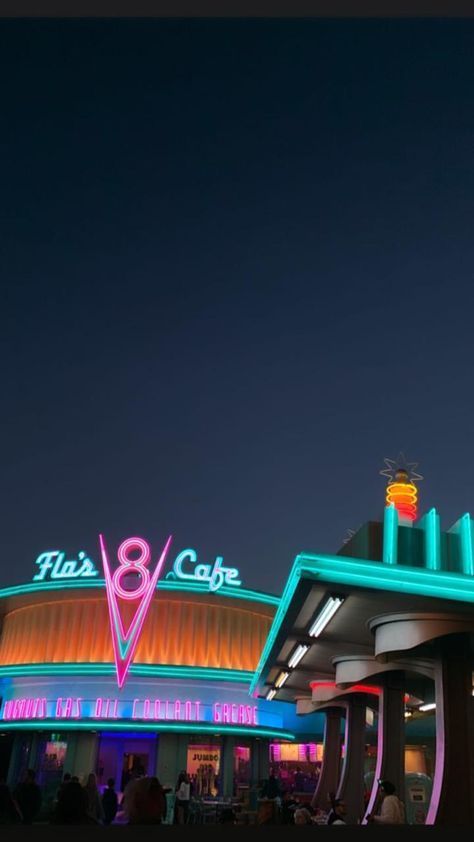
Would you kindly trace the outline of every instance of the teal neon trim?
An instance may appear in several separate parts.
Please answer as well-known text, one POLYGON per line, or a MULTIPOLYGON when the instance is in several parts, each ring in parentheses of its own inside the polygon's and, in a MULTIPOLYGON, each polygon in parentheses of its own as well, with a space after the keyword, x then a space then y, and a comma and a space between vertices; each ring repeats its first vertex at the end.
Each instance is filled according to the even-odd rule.
MULTIPOLYGON (((223 586, 214 594, 209 589, 205 584, 188 582, 186 583, 169 580, 160 580, 157 585, 157 590, 164 591, 194 592, 228 597, 277 606, 280 602, 280 598, 274 595, 252 590, 223 586)), ((91 581, 85 580, 72 581, 66 583, 53 581, 30 583, 0 589, 0 599, 24 594, 59 590, 64 591, 83 589, 105 589, 105 579, 95 579, 91 581)))
POLYGON ((391 565, 397 564, 398 554, 398 513, 393 503, 386 507, 384 513, 383 536, 383 553, 382 560, 384 564, 391 565))
POLYGON ((253 679, 250 685, 249 692, 251 695, 255 689, 267 658, 275 642, 279 630, 299 581, 301 573, 298 556, 295 560, 281 598, 280 603, 269 631, 265 645, 253 679))
POLYGON ((292 741, 296 739, 294 734, 286 731, 256 727, 247 728, 225 725, 221 723, 186 722, 180 723, 150 723, 133 720, 123 720, 119 722, 107 720, 90 720, 82 722, 65 720, 40 719, 27 722, 0 720, 0 730, 28 730, 32 731, 45 730, 61 731, 90 730, 122 731, 128 727, 133 731, 193 733, 228 734, 274 738, 292 741))
POLYGON ((416 526, 424 530, 425 554, 425 565, 428 570, 435 571, 441 570, 440 522, 440 519, 435 508, 431 508, 423 517, 416 526))
POLYGON ((463 574, 434 571, 400 565, 392 565, 355 559, 347 560, 340 556, 318 555, 298 555, 295 560, 282 596, 281 602, 270 629, 269 634, 249 690, 250 695, 254 692, 272 648, 274 644, 300 578, 304 576, 332 584, 360 587, 452 600, 468 603, 474 603, 474 578, 463 574))
MULTIPOLYGON (((215 668, 145 665, 135 664, 130 667, 130 673, 135 676, 144 676, 181 678, 190 680, 197 679, 203 679, 213 681, 224 681, 244 683, 250 683, 253 677, 253 672, 249 671, 228 670, 215 668)), ((115 665, 111 663, 66 663, 60 664, 54 663, 52 664, 36 664, 0 666, 0 677, 21 677, 47 675, 116 675, 115 665)))
POLYGON ((459 521, 460 529, 461 557, 462 570, 464 574, 470 576, 474 576, 474 537, 472 525, 472 520, 469 514, 464 514, 459 521))

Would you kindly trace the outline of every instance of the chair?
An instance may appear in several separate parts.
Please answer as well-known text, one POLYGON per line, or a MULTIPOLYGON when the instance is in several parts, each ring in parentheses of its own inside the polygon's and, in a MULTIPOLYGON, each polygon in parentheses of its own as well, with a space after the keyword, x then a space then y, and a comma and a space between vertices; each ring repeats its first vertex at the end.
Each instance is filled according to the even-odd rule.
POLYGON ((199 801, 195 799, 191 799, 189 806, 188 813, 187 824, 198 824, 202 822, 202 807, 199 801))

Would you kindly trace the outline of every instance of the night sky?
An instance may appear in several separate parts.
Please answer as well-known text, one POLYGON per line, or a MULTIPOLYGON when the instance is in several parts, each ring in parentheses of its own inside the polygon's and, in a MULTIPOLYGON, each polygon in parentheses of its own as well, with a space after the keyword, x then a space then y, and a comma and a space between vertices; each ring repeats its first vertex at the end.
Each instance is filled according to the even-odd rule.
POLYGON ((349 529, 382 515, 384 497, 383 459, 404 450, 409 460, 419 461, 421 510, 437 506, 445 529, 474 505, 473 473, 474 261, 474 21, 154 20, 0 22, 1 148, 2 586, 31 580, 37 555, 45 549, 85 550, 98 562, 98 533, 103 530, 111 547, 132 534, 148 538, 155 557, 171 531, 174 552, 193 546, 204 563, 219 555, 241 571, 244 586, 280 593, 295 555, 301 551, 336 552, 349 529))

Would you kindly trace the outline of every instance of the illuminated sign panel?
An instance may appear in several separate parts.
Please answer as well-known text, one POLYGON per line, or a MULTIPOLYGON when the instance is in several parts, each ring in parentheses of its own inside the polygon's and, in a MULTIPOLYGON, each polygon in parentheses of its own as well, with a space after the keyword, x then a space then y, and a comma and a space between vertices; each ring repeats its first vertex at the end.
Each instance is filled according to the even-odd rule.
POLYGON ((53 699, 42 697, 24 697, 5 701, 1 717, 3 721, 65 720, 114 720, 151 721, 197 722, 254 727, 258 726, 258 706, 218 701, 209 704, 193 699, 164 699, 140 697, 129 700, 101 697, 86 699, 78 697, 57 697, 53 699))

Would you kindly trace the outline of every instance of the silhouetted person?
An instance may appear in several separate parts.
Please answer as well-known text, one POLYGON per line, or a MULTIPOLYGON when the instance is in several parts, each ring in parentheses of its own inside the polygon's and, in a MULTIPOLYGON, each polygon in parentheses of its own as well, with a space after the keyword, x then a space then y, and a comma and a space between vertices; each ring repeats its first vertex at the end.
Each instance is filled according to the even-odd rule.
POLYGON ((70 783, 71 783, 72 778, 70 773, 65 773, 63 777, 62 781, 58 790, 57 797, 59 799, 61 793, 65 786, 66 786, 70 783))
POLYGON ((60 791, 53 819, 53 823, 70 825, 83 824, 91 824, 96 823, 87 815, 87 798, 84 789, 80 784, 78 780, 72 780, 62 787, 60 791))
POLYGON ((137 768, 132 770, 130 778, 124 789, 121 802, 121 806, 124 812, 125 816, 129 822, 133 820, 134 810, 135 791, 139 785, 142 778, 137 768))
POLYGON ((86 805, 87 813, 94 821, 98 823, 102 822, 104 818, 104 814, 100 797, 96 782, 96 775, 90 772, 84 790, 86 797, 86 805))
POLYGON ((166 797, 163 788, 155 775, 153 778, 145 777, 140 780, 135 790, 132 815, 130 819, 130 824, 161 824, 166 815, 166 797))
POLYGON ((294 788, 296 792, 303 792, 304 788, 305 777, 299 765, 296 769, 294 777, 294 788))
POLYGON ((24 824, 31 824, 39 813, 41 806, 41 792, 39 787, 35 782, 36 773, 33 769, 27 770, 24 782, 19 785, 15 792, 15 799, 18 805, 22 815, 22 820, 24 824))
POLYGON ((22 820, 22 816, 19 808, 11 793, 9 788, 5 781, 1 779, 0 784, 0 824, 19 824, 22 820))
POLYGON ((281 796, 281 790, 279 782, 273 771, 271 771, 269 778, 265 782, 262 788, 261 795, 262 798, 274 799, 281 796))
POLYGON ((294 823, 294 813, 296 809, 300 806, 299 801, 294 798, 293 794, 287 791, 283 796, 281 808, 281 823, 286 825, 294 823))
POLYGON ((109 825, 114 821, 118 808, 118 798, 114 788, 115 782, 113 778, 109 778, 107 784, 107 788, 104 792, 102 798, 102 804, 104 815, 104 824, 109 825))

